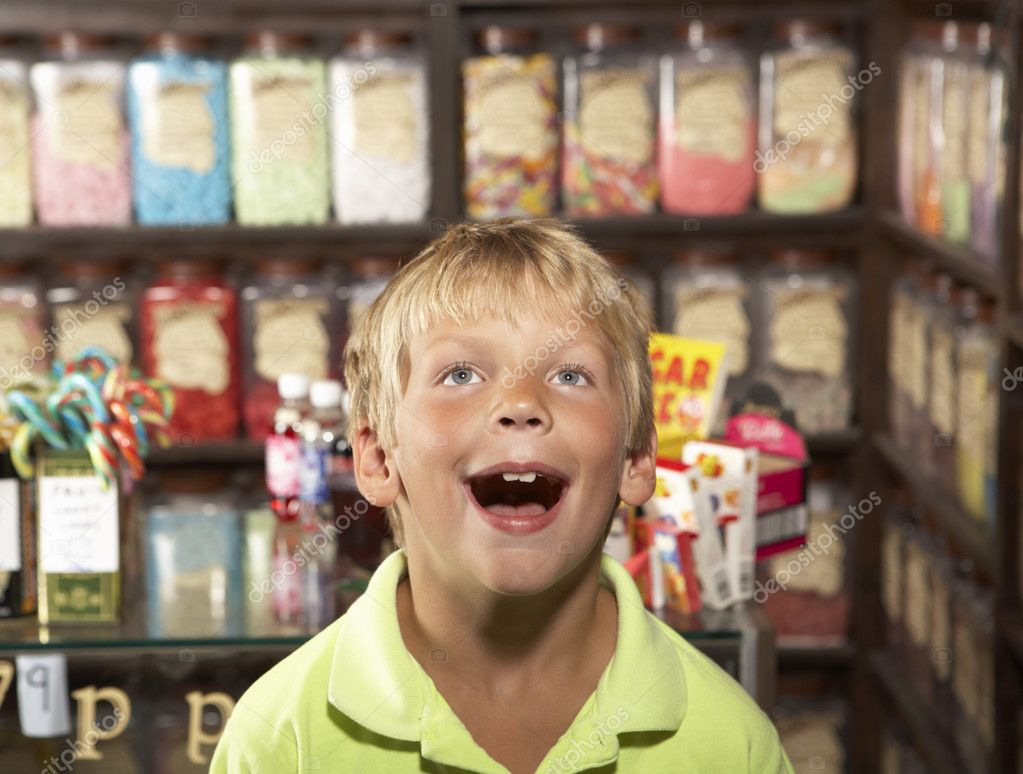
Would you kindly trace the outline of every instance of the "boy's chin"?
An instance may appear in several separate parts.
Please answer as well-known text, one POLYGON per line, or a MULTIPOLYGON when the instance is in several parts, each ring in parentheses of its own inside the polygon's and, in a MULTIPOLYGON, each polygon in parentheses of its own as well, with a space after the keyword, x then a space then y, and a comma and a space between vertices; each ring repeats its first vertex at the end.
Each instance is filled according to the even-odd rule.
POLYGON ((584 557, 568 549, 568 545, 550 544, 543 543, 530 547, 517 547, 493 548, 485 553, 480 553, 474 562, 477 576, 482 585, 496 593, 511 596, 528 596, 543 593, 577 569, 584 557))

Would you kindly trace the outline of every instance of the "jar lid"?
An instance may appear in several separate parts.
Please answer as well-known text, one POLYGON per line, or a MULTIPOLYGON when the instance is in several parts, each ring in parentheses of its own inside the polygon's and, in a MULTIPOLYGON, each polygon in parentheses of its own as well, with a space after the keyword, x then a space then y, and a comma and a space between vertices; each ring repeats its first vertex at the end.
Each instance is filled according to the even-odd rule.
POLYGON ((691 249, 677 252, 674 257, 675 262, 680 265, 695 268, 708 268, 734 265, 738 257, 734 252, 724 249, 691 249))
POLYGON ((398 258, 392 258, 373 256, 363 256, 353 260, 350 264, 353 272, 360 277, 366 278, 382 276, 392 274, 396 272, 400 266, 400 262, 398 258))
POLYGON ((771 252, 772 264, 791 271, 827 266, 832 263, 833 257, 829 251, 812 249, 780 248, 771 252))
POLYGON ((278 393, 283 400, 299 400, 307 397, 309 394, 310 383, 308 377, 302 374, 294 373, 284 373, 279 376, 277 381, 278 393))
POLYGON ((124 267, 124 263, 114 260, 70 260, 59 263, 59 272, 66 277, 77 279, 90 278, 98 278, 109 279, 117 275, 124 267))
POLYGON ((343 389, 340 381, 328 379, 322 380, 319 379, 312 382, 309 389, 309 393, 310 403, 313 408, 341 408, 343 400, 343 389))
POLYGON ((283 52, 301 51, 309 48, 312 43, 312 38, 305 34, 290 32, 285 33, 267 30, 263 30, 250 34, 247 39, 248 50, 257 52, 264 56, 273 56, 283 52))
POLYGON ((592 50, 601 50, 610 46, 633 42, 640 37, 640 32, 637 26, 626 24, 608 24, 595 22, 576 28, 574 35, 576 42, 592 50))
POLYGON ((955 50, 959 46, 960 30, 960 25, 953 21, 946 21, 941 26, 941 43, 943 50, 950 52, 955 50))
POLYGON ((148 36, 146 40, 147 46, 150 50, 157 50, 163 54, 182 52, 192 53, 201 51, 209 46, 210 40, 207 36, 195 33, 184 33, 167 30, 148 36))
POLYGON ((691 47, 696 48, 704 46, 707 41, 716 40, 736 40, 740 34, 740 27, 737 23, 717 22, 705 22, 701 20, 695 19, 681 22, 676 28, 676 34, 679 39, 686 40, 691 47))
POLYGON ((215 276, 219 269, 219 263, 213 260, 191 260, 174 258, 167 260, 160 264, 159 273, 161 277, 191 278, 215 276))
POLYGON ((189 468, 180 469, 168 468, 160 471, 159 477, 161 491, 177 494, 197 494, 213 492, 224 488, 230 483, 230 470, 215 467, 195 468, 189 468))
POLYGON ((403 31, 389 31, 374 29, 361 29, 346 35, 346 46, 371 56, 374 52, 408 46, 412 40, 411 34, 403 31))
POLYGON ((101 49, 109 45, 109 39, 99 34, 66 31, 50 35, 45 38, 45 50, 50 53, 58 53, 63 57, 69 59, 77 57, 81 52, 101 49))
POLYGON ((533 44, 537 40, 538 34, 536 29, 532 27, 516 27, 496 25, 488 25, 477 33, 477 42, 481 48, 490 54, 498 54, 510 50, 526 47, 533 44))
POLYGON ((820 20, 796 19, 777 23, 774 28, 775 37, 791 39, 804 38, 818 36, 833 36, 842 33, 842 24, 836 21, 820 20))
POLYGON ((306 276, 317 273, 320 264, 314 259, 294 259, 274 257, 259 260, 256 265, 257 273, 262 276, 285 276, 289 277, 306 276))

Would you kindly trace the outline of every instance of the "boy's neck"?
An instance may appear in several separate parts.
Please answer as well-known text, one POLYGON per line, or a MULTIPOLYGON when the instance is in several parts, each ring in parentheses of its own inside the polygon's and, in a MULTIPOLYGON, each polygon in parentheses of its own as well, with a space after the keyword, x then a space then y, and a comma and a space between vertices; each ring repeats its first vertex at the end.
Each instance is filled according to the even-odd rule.
POLYGON ((559 680, 591 676, 596 667, 598 678, 614 652, 617 635, 617 611, 614 595, 600 584, 600 545, 570 573, 541 594, 526 596, 500 595, 482 587, 469 594, 434 573, 428 562, 409 561, 409 576, 398 585, 397 606, 400 629, 408 649, 430 675, 435 668, 471 679, 475 687, 492 696, 527 689, 537 681, 556 674, 559 680))

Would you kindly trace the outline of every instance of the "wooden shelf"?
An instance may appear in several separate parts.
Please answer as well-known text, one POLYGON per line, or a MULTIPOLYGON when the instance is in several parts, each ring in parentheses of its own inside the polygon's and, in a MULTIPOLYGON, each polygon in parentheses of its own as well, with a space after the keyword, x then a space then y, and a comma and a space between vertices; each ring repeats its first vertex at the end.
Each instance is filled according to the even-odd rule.
POLYGON ((164 466, 213 464, 220 465, 239 465, 262 464, 264 460, 264 446, 262 442, 242 440, 236 441, 198 444, 190 446, 184 445, 174 446, 163 449, 152 449, 146 460, 147 466, 154 467, 164 466))
POLYGON ((998 271, 988 266, 968 248, 944 240, 938 237, 923 233, 905 222, 898 213, 888 212, 880 217, 881 233, 908 250, 908 257, 929 259, 936 263, 938 267, 948 272, 960 280, 974 286, 994 298, 1000 298, 1004 291, 1004 282, 998 271))
POLYGON ((895 707, 903 725, 908 729, 917 749, 926 759, 933 774, 958 774, 968 770, 960 761, 957 750, 950 744, 948 735, 932 715, 929 707, 918 699, 907 686, 898 669, 886 653, 876 652, 871 655, 870 661, 874 674, 895 707))
POLYGON ((960 505, 956 496, 948 490, 944 483, 927 477, 915 467, 909 455, 905 453, 887 436, 879 435, 873 438, 874 446, 887 463, 911 489, 916 499, 923 504, 936 516, 958 546, 969 555, 976 565, 992 579, 996 580, 997 564, 994 542, 986 532, 960 505))
POLYGON ((856 450, 863 436, 862 430, 856 426, 843 431, 806 436, 807 453, 812 457, 828 457, 849 454, 856 450))
POLYGON ((843 670, 851 668, 856 654, 856 647, 854 643, 846 641, 831 644, 815 645, 808 645, 798 641, 790 642, 783 637, 777 637, 776 644, 779 663, 782 668, 809 668, 838 669, 843 670))

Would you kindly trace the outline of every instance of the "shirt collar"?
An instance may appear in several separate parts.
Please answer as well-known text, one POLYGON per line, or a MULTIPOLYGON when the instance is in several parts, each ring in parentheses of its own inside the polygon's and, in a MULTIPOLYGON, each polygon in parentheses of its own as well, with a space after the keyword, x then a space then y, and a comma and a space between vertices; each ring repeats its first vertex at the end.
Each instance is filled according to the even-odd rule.
MULTIPOLYGON (((469 735, 420 665, 408 652, 401 635, 396 612, 396 589, 407 568, 405 550, 397 550, 384 560, 371 579, 367 589, 340 620, 329 677, 328 699, 337 709, 372 732, 400 740, 421 742, 424 757, 473 769, 499 771, 481 748, 466 751, 462 734, 469 735)), ((586 744, 590 766, 614 760, 618 751, 617 733, 652 731, 677 731, 686 712, 686 680, 671 633, 645 609, 635 583, 623 566, 607 555, 601 557, 601 582, 617 596, 618 632, 615 652, 596 689, 555 749, 574 739, 593 739, 594 730, 600 732, 600 745, 586 744)))

